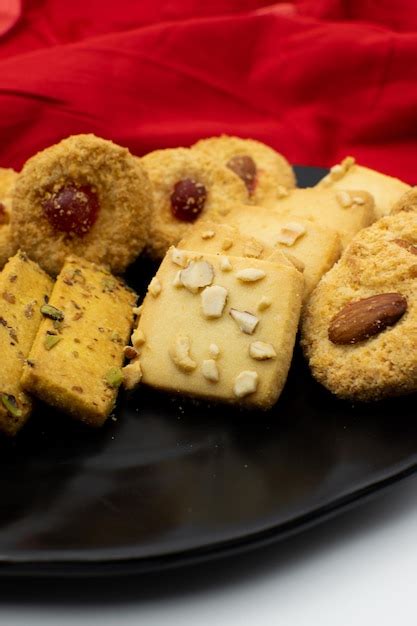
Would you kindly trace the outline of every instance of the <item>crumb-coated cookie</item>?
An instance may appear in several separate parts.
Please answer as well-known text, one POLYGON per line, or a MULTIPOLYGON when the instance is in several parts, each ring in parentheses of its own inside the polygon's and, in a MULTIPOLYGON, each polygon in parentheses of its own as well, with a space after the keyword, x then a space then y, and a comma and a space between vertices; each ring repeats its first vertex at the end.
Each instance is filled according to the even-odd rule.
POLYGON ((149 221, 152 199, 148 177, 138 161, 127 149, 93 135, 74 135, 40 152, 28 160, 18 178, 13 194, 13 206, 11 224, 13 238, 28 254, 50 273, 58 274, 67 255, 75 254, 94 262, 106 264, 116 273, 122 272, 139 254, 147 243, 149 221))
POLYGON ((333 166, 330 171, 318 184, 319 187, 330 187, 334 189, 347 190, 361 190, 369 192, 374 198, 376 218, 379 218, 390 213, 393 206, 400 198, 404 193, 410 189, 411 186, 397 178, 392 177, 369 168, 356 164, 355 159, 350 156, 344 159, 341 163, 333 166))
POLYGON ((382 218, 356 236, 346 250, 337 265, 325 275, 311 295, 304 312, 302 327, 302 344, 314 377, 335 394, 343 398, 367 401, 417 391, 417 354, 415 349, 417 336, 417 214, 402 212, 382 218))
POLYGON ((189 232, 195 222, 200 218, 211 219, 218 213, 225 214, 233 204, 249 202, 248 194, 243 181, 227 168, 205 155, 187 148, 175 148, 154 151, 146 155, 140 160, 149 176, 153 190, 154 207, 151 218, 148 251, 153 258, 162 258, 170 245, 174 245, 189 232))
POLYGON ((257 140, 224 135, 203 139, 194 144, 193 149, 201 152, 216 160, 230 169, 244 181, 253 204, 265 204, 287 194, 288 190, 295 187, 296 182, 294 172, 287 160, 279 153, 269 146, 257 140))
POLYGON ((392 206, 391 214, 395 214, 402 211, 409 212, 417 212, 417 187, 412 187, 400 197, 400 199, 392 206))
POLYGON ((303 280, 301 274, 292 267, 253 258, 230 257, 231 267, 222 265, 223 256, 213 254, 204 254, 171 248, 151 282, 140 313, 139 325, 132 338, 133 349, 139 353, 134 362, 141 367, 142 382, 160 389, 194 396, 267 409, 275 403, 284 385, 291 360, 300 311, 303 280), (179 257, 178 252, 186 253, 179 257))
POLYGON ((235 208, 224 218, 228 224, 232 224, 237 227, 242 234, 253 236, 263 244, 268 245, 281 251, 292 261, 299 264, 297 269, 303 270, 304 280, 304 300, 306 300, 309 294, 316 285, 324 273, 329 270, 338 259, 341 252, 340 238, 337 232, 304 217, 289 217, 269 208, 248 206, 243 205, 235 208))
POLYGON ((133 324, 133 308, 136 302, 136 295, 121 281, 112 275, 103 267, 74 256, 69 256, 53 288, 49 301, 41 310, 44 317, 37 334, 24 369, 21 383, 24 388, 51 405, 92 426, 101 426, 113 408, 122 379, 123 349, 129 338, 133 324))
POLYGON ((11 196, 18 174, 16 171, 10 168, 0 168, 0 269, 4 266, 8 259, 15 254, 17 250, 17 246, 13 240, 11 234, 10 224, 11 202, 11 196))
POLYGON ((288 196, 277 201, 272 207, 283 215, 298 217, 306 217, 326 227, 333 229, 339 234, 343 249, 358 231, 372 224, 376 219, 373 196, 365 191, 345 190, 338 190, 322 187, 312 187, 314 188, 293 189, 288 196))
POLYGON ((13 436, 21 429, 28 419, 32 410, 32 401, 30 396, 25 392, 20 383, 23 367, 42 319, 41 308, 45 303, 51 292, 53 283, 49 276, 37 265, 28 259, 24 253, 19 252, 10 259, 0 274, 0 430, 9 436, 13 436))

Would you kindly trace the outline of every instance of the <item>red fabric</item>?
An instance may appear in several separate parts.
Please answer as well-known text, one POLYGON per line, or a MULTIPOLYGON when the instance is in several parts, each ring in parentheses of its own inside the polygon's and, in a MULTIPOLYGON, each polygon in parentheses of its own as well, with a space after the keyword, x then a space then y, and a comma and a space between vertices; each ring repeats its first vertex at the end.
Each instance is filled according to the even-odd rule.
POLYGON ((137 155, 159 147, 187 145, 199 138, 224 132, 254 137, 273 145, 295 163, 328 165, 351 153, 362 163, 412 182, 417 182, 417 3, 413 0, 303 0, 273 3, 265 0, 174 0, 170 1, 138 0, 25 0, 19 21, 20 3, 13 0, 0 0, 0 33, 9 30, 0 37, 0 165, 20 167, 29 155, 69 134, 90 131, 130 147, 137 155))

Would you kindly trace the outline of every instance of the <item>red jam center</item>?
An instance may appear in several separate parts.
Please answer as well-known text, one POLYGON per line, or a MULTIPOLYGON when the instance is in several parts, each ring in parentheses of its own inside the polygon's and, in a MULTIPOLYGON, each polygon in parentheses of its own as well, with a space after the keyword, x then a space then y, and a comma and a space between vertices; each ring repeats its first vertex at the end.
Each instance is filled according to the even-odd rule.
POLYGON ((200 214, 204 206, 207 196, 207 192, 204 185, 190 178, 184 178, 175 184, 171 198, 171 206, 172 214, 179 220, 187 222, 192 222, 196 220, 200 214))
POLYGON ((231 158, 227 163, 227 167, 242 179, 246 186, 250 195, 254 192, 256 185, 256 181, 257 169, 254 161, 249 155, 239 155, 231 158))
POLYGON ((99 203, 97 194, 90 186, 86 185, 78 187, 73 183, 69 183, 54 193, 42 203, 46 217, 54 229, 58 231, 79 236, 80 237, 86 235, 97 220, 99 209, 99 203))
POLYGON ((8 221, 9 221, 7 212, 5 207, 0 201, 0 225, 3 225, 8 223, 8 221))

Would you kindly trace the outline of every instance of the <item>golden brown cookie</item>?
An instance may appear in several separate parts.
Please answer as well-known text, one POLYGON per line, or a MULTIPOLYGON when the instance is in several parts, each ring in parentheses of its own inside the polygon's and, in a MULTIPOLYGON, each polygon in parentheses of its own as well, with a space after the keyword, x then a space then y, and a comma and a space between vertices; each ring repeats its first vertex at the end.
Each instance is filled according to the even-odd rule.
POLYGON ((147 176, 137 159, 127 149, 90 134, 72 136, 40 152, 27 161, 18 179, 13 194, 13 208, 11 222, 12 236, 17 243, 33 259, 53 275, 59 272, 67 255, 75 254, 91 261, 106 264, 116 273, 122 272, 140 253, 147 242, 149 217, 152 203, 152 196, 147 176))
POLYGON ((417 212, 417 187, 412 187, 410 190, 403 194, 400 198, 394 205, 391 211, 391 215, 402 211, 409 212, 417 212))
POLYGON ((356 236, 341 258, 338 264, 325 275, 311 295, 304 312, 302 327, 302 344, 314 377, 336 395, 353 400, 373 400, 417 391, 417 354, 415 349, 417 337, 417 214, 402 212, 382 218, 356 236))
POLYGON ((248 194, 244 183, 232 172, 212 159, 189 148, 178 148, 174 149, 158 150, 146 155, 140 160, 149 176, 153 188, 154 210, 151 219, 148 249, 151 256, 161 259, 170 245, 175 244, 189 232, 195 222, 200 219, 212 219, 218 214, 225 214, 233 204, 248 202, 248 194))
POLYGON ((230 169, 244 181, 253 204, 266 204, 286 194, 288 189, 294 188, 296 183, 294 173, 290 165, 284 157, 269 146, 253 139, 246 139, 232 136, 222 135, 222 136, 203 139, 194 144, 193 150, 197 150, 216 160, 230 169))
POLYGON ((17 247, 13 241, 11 236, 10 227, 11 197, 12 191, 19 173, 10 168, 0 168, 0 269, 4 266, 8 259, 16 253, 17 247))

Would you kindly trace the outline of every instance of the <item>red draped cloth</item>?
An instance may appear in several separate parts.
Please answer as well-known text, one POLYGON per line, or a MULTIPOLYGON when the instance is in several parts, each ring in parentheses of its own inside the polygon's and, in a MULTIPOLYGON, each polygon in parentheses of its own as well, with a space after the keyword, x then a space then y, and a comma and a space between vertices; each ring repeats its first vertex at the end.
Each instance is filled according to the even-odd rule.
POLYGON ((200 137, 226 133, 259 138, 285 154, 293 164, 328 165, 351 153, 362 163, 411 182, 417 181, 417 4, 416 0, 298 0, 291 2, 270 2, 263 0, 75 0, 0 0, 0 166, 20 167, 28 156, 70 134, 89 131, 128 146, 138 155, 157 148, 191 144, 200 137))

